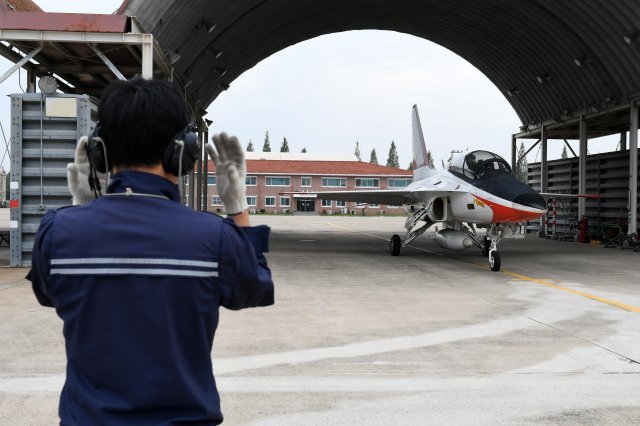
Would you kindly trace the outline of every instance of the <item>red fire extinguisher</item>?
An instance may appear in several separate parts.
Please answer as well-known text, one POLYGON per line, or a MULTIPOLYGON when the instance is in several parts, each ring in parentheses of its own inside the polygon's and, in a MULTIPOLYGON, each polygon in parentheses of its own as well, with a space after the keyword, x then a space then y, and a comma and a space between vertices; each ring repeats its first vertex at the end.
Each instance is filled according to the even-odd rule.
POLYGON ((580 220, 579 223, 579 242, 584 243, 588 242, 587 241, 588 219, 586 215, 583 215, 580 220))

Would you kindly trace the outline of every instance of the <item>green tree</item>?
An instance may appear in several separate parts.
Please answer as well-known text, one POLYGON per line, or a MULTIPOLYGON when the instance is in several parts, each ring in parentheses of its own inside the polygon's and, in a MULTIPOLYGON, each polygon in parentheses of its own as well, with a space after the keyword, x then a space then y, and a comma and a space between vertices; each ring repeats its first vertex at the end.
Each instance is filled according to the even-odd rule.
POLYGON ((392 140, 386 164, 386 166, 391 167, 398 168, 399 166, 398 156, 397 151, 395 144, 396 143, 392 140))
POLYGON ((265 133, 263 149, 262 151, 265 152, 271 152, 270 142, 269 138, 269 134, 268 129, 265 133))
POLYGON ((356 146, 354 154, 358 161, 362 161, 361 159, 361 155, 359 147, 359 143, 357 140, 356 145, 356 146))
POLYGON ((376 152, 374 147, 371 153, 370 157, 370 161, 368 161, 372 164, 379 164, 378 161, 376 152))
POLYGON ((412 171, 416 169, 416 164, 414 160, 412 160, 409 165, 407 169, 407 170, 412 171))
POLYGON ((307 153, 306 147, 305 149, 304 147, 301 151, 301 153, 307 153))
POLYGON ((435 168, 434 161, 433 157, 430 151, 427 151, 427 156, 428 166, 432 168, 435 168))
POLYGON ((528 180, 528 166, 527 159, 525 153, 525 147, 523 141, 519 148, 518 153, 518 157, 516 166, 515 174, 517 179, 526 184, 528 180))
POLYGON ((561 154, 561 159, 567 159, 568 157, 567 149, 566 144, 563 148, 563 150, 561 154))
POLYGON ((286 137, 284 137, 280 148, 280 152, 289 152, 289 146, 286 137))
POLYGON ((251 139, 250 139, 246 149, 247 152, 254 152, 254 147, 251 139))

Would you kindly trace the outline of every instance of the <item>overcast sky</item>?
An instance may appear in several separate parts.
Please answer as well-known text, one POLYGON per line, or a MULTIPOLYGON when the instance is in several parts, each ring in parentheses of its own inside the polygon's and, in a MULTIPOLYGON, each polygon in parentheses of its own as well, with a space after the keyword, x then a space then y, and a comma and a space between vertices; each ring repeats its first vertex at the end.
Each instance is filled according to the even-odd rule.
MULTIPOLYGON (((385 165, 392 139, 397 145, 401 167, 406 168, 411 160, 411 107, 417 103, 428 149, 432 151, 437 167, 448 158, 450 150, 485 149, 498 153, 510 161, 511 135, 519 130, 520 122, 508 102, 486 77, 457 55, 429 41, 400 33, 377 31, 353 31, 323 36, 288 48, 268 58, 243 74, 209 107, 207 118, 213 120, 212 132, 225 131, 237 135, 245 146, 251 138, 257 151, 262 149, 265 131, 269 131, 272 150, 278 151, 282 140, 286 136, 291 151, 299 152, 304 147, 310 153, 316 153, 348 156, 353 154, 358 140, 363 161, 368 161, 372 148, 376 150, 379 163, 385 165)), ((120 6, 121 0, 106 0, 102 2, 35 0, 46 12, 112 13, 120 6)), ((10 99, 4 95, 0 101, 0 117, 6 138, 10 139, 10 99)), ((2 95, 22 92, 17 72, 0 86, 2 95)), ((552 141, 549 148, 550 158, 558 158, 562 147, 561 142, 552 141)), ((3 73, 13 64, 0 58, 0 68, 3 73)), ((614 150, 615 144, 610 143, 590 152, 614 150)), ((529 156, 529 162, 536 160, 537 148, 529 156)), ((0 159, 5 149, 3 140, 0 144, 0 159)), ((9 160, 5 158, 2 165, 8 170, 9 160)), ((21 78, 23 88, 26 72, 22 71, 21 78)))

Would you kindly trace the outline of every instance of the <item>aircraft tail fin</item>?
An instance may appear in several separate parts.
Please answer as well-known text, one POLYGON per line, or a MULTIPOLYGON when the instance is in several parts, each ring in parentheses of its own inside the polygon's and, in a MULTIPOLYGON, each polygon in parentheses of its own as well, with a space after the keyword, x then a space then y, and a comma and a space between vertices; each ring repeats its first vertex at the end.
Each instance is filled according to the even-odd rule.
POLYGON ((429 175, 434 171, 434 168, 430 165, 428 156, 430 155, 427 150, 419 117, 417 105, 414 105, 412 109, 412 132, 413 152, 413 156, 416 169, 414 171, 414 177, 429 175))

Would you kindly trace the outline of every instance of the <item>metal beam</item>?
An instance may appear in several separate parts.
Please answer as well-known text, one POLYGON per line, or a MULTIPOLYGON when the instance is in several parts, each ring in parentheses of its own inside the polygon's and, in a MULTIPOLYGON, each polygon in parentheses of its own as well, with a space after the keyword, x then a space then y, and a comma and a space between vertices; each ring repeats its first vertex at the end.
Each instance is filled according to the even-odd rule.
POLYGON ((516 169, 517 163, 516 153, 517 149, 517 142, 515 136, 516 135, 512 135, 511 154, 511 166, 513 171, 517 170, 516 169))
POLYGON ((573 149, 567 140, 568 139, 563 139, 565 144, 569 149, 572 153, 574 157, 575 158, 579 157, 578 156, 573 149))
POLYGON ((0 77, 0 84, 3 82, 19 69, 21 67, 28 62, 37 54, 41 51, 44 45, 41 42, 38 47, 37 47, 16 63, 6 72, 0 77))
POLYGON ((541 141, 542 145, 541 160, 541 192, 548 192, 548 149, 547 151, 548 144, 546 130, 544 127, 541 130, 541 141))
POLYGON ((150 34, 143 34, 142 49, 142 77, 146 79, 153 79, 154 47, 154 37, 150 34))
POLYGON ((637 234, 637 214, 638 204, 637 200, 638 196, 638 115, 638 105, 636 102, 632 102, 630 110, 630 144, 629 148, 630 160, 630 180, 629 203, 629 219, 628 234, 637 234))
POLYGON ((127 80, 126 78, 111 61, 103 52, 99 50, 95 44, 89 43, 88 45, 113 73, 119 80, 127 80))
POLYGON ((204 134, 204 141, 202 145, 204 152, 203 155, 204 169, 203 173, 205 177, 205 183, 203 189, 203 210, 208 211, 209 202, 208 199, 208 172, 209 174, 208 163, 209 159, 205 149, 204 151, 204 147, 208 140, 208 127, 205 127, 204 134))
POLYGON ((624 151, 627 150, 627 132, 621 132, 620 135, 620 151, 624 151))
POLYGON ((0 29, 0 40, 15 41, 69 42, 88 43, 127 44, 144 44, 148 38, 149 34, 135 33, 110 33, 88 32, 45 31, 21 30, 14 30, 0 29))
MULTIPOLYGON (((33 68, 40 73, 47 73, 52 72, 60 74, 68 73, 69 74, 90 74, 95 78, 97 73, 98 75, 106 74, 110 74, 113 72, 105 65, 85 65, 81 64, 77 65, 47 65, 41 64, 39 65, 33 65, 33 68)), ((121 66, 118 68, 122 73, 131 74, 136 74, 140 73, 140 66, 121 66)))
MULTIPOLYGON (((196 199, 195 203, 196 209, 202 211, 203 202, 202 198, 203 192, 203 185, 205 185, 207 177, 204 176, 203 171, 203 157, 206 155, 204 149, 202 128, 200 127, 198 130, 198 136, 200 148, 199 158, 197 160, 196 164, 197 174, 198 180, 196 190, 196 199)), ((196 117, 196 122, 201 121, 200 117, 196 117)))
POLYGON ((541 139, 538 139, 524 154, 524 156, 528 155, 537 145, 541 143, 541 139))
MULTIPOLYGON (((582 116, 580 119, 579 126, 580 143, 579 148, 579 186, 578 190, 579 194, 586 194, 586 167, 588 146, 586 117, 582 116)), ((578 218, 582 218, 582 216, 586 215, 586 200, 584 197, 580 197, 578 201, 578 218)))
POLYGON ((29 93, 35 93, 36 91, 36 72, 33 70, 27 70, 27 87, 26 92, 29 93))
MULTIPOLYGON (((548 192, 548 174, 547 151, 547 138, 544 126, 542 126, 540 130, 540 142, 542 147, 540 183, 540 192, 548 192)), ((540 225, 538 235, 541 239, 545 237, 546 230, 546 226, 545 222, 546 214, 540 218, 540 225)))

